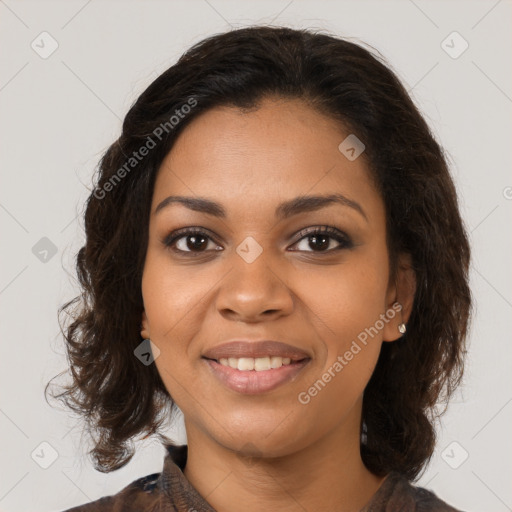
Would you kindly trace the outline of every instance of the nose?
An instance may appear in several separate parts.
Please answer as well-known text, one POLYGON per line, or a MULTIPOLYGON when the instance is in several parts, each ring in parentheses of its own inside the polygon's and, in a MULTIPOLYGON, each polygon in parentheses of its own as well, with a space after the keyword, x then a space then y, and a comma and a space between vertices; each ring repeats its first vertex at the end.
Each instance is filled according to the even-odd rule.
POLYGON ((264 252, 253 261, 249 263, 235 252, 232 261, 232 268, 220 283, 220 287, 216 299, 216 306, 219 312, 230 319, 251 323, 287 315, 292 312, 294 304, 294 296, 289 283, 290 276, 278 265, 264 257, 264 252))

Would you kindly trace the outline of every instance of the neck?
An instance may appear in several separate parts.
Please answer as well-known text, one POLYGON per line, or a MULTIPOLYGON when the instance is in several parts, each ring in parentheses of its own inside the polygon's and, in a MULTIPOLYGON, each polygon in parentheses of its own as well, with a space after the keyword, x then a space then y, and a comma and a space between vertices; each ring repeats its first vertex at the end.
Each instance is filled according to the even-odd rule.
POLYGON ((289 454, 277 457, 258 457, 244 456, 220 444, 192 424, 186 424, 188 444, 188 455, 184 475, 213 508, 221 512, 239 512, 241 503, 245 512, 259 512, 263 510, 278 510, 285 512, 312 510, 336 510, 346 512, 359 511, 369 502, 385 479, 370 472, 362 462, 359 445, 359 415, 355 414, 351 421, 347 421, 308 445, 289 454))

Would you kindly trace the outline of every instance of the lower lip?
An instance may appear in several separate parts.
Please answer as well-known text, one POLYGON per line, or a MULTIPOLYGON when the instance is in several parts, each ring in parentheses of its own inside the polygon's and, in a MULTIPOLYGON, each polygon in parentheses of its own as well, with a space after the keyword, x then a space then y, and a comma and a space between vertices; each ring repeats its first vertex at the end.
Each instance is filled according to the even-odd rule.
POLYGON ((253 370, 243 371, 232 368, 221 364, 214 360, 204 358, 216 377, 225 385, 230 389, 239 393, 253 395, 271 391, 289 381, 294 380, 311 359, 307 359, 302 361, 281 366, 280 368, 258 371, 253 370))

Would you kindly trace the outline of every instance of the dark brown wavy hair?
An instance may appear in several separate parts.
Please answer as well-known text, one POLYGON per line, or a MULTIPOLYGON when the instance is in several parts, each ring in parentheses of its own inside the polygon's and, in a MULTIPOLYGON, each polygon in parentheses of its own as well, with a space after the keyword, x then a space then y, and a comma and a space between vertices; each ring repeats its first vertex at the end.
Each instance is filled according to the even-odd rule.
POLYGON ((75 256, 81 294, 58 309, 69 314, 64 334, 72 379, 55 395, 85 419, 86 429, 95 442, 91 454, 98 470, 108 472, 124 466, 134 454, 133 440, 153 435, 169 443, 161 428, 176 409, 154 365, 144 366, 134 355, 134 350, 141 342, 140 325, 143 308, 141 281, 148 239, 149 214, 155 178, 161 163, 186 125, 203 112, 216 106, 230 106, 246 109, 257 108, 263 97, 300 98, 319 112, 340 122, 340 127, 355 134, 367 146, 363 155, 385 204, 391 279, 395 276, 398 253, 410 253, 418 284, 406 335, 395 342, 383 344, 377 366, 365 390, 361 426, 361 456, 368 469, 381 476, 395 469, 413 481, 431 458, 435 444, 435 423, 441 413, 435 404, 446 403, 461 380, 472 301, 468 278, 470 247, 444 153, 400 81, 377 52, 319 30, 298 30, 282 27, 254 26, 212 36, 194 45, 142 93, 125 116, 120 137, 107 149, 98 166, 94 188, 85 204, 85 244, 75 256), (142 146, 153 147, 142 157, 142 146))

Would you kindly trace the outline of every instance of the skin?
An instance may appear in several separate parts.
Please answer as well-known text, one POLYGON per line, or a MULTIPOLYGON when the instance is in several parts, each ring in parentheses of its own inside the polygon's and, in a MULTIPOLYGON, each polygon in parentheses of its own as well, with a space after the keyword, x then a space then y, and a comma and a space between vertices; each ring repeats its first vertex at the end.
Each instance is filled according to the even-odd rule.
POLYGON ((339 123, 317 112, 301 100, 266 98, 252 113, 225 106, 211 109, 194 119, 184 130, 162 164, 156 180, 152 202, 148 246, 142 282, 144 309, 141 336, 151 339, 161 352, 155 362, 167 389, 184 414, 189 450, 184 474, 205 499, 218 511, 249 511, 359 510, 368 502, 386 478, 376 476, 363 465, 359 449, 361 410, 364 389, 373 371, 383 342, 399 339, 398 325, 409 320, 416 284, 409 257, 400 254, 400 268, 396 280, 390 280, 383 200, 372 184, 364 155, 350 162, 337 148, 348 134, 339 123), (295 379, 270 392, 249 396, 230 390, 217 380, 200 354, 224 341, 242 338, 281 340, 310 353, 311 360, 295 379), (378 320, 397 301, 403 307, 306 406, 296 397, 311 387, 351 345, 359 334, 378 320), (362 206, 367 218, 348 206, 336 204, 281 220, 275 219, 274 210, 283 201, 303 195, 325 195, 339 192, 362 206), (227 214, 223 220, 173 203, 154 215, 155 207, 169 195, 204 196, 222 204, 227 214), (187 234, 173 245, 186 252, 182 257, 161 242, 172 230, 199 226, 210 237, 198 251, 187 234), (316 228, 328 225, 348 234, 354 247, 333 250, 343 245, 330 237, 324 245, 298 233, 305 228, 316 228), (241 257, 235 249, 250 235, 264 251, 250 264, 241 257))

